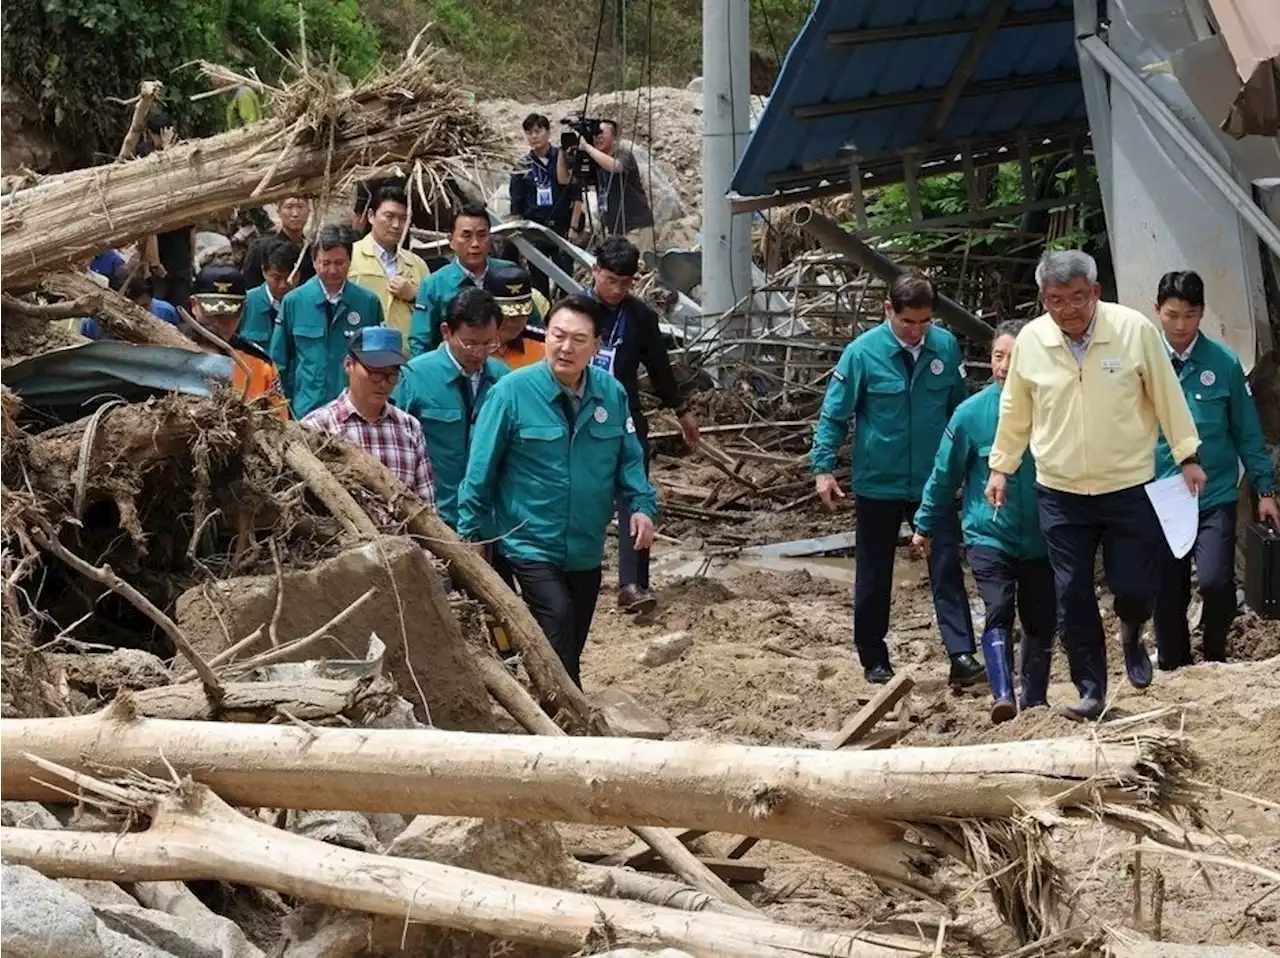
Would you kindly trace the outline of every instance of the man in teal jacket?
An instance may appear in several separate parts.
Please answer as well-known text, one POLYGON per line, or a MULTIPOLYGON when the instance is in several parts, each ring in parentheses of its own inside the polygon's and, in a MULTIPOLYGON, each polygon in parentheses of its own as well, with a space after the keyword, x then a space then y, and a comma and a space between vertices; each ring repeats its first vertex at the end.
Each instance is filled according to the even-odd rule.
MULTIPOLYGON (((933 286, 925 276, 908 272, 891 283, 883 324, 857 337, 843 352, 827 388, 810 457, 817 492, 829 510, 844 495, 834 475, 837 455, 853 422, 852 484, 856 499, 857 531, 855 550, 854 642, 868 682, 884 684, 893 677, 887 645, 894 559, 901 523, 914 516, 950 414, 967 396, 963 358, 954 335, 932 324, 933 286)), ((951 662, 950 683, 957 687, 980 682, 984 670, 974 655, 974 637, 959 555, 959 524, 954 509, 938 519, 928 564, 937 620, 951 662)))
POLYGON ((598 302, 577 294, 559 301, 548 320, 546 361, 509 373, 494 386, 478 418, 460 498, 458 533, 465 539, 479 543, 492 523, 500 537, 496 546, 519 582, 523 598, 555 648, 572 680, 580 685, 580 660, 598 597, 607 527, 615 510, 615 495, 624 496, 632 512, 629 528, 618 532, 632 537, 637 549, 648 548, 653 538, 658 496, 645 475, 644 458, 624 387, 606 370, 593 366, 605 318, 598 302))
POLYGON ((1012 639, 1015 611, 1023 629, 1020 655, 1022 675, 1021 708, 1046 706, 1056 607, 1053 571, 1039 525, 1034 462, 1029 451, 1024 454, 1021 468, 1010 476, 1005 504, 995 511, 986 500, 985 491, 989 474, 988 459, 998 424, 1000 395, 1018 333, 1027 324, 1021 320, 1004 322, 995 330, 991 359, 994 382, 956 408, 945 432, 915 520, 914 546, 927 556, 931 550, 931 537, 941 518, 953 508, 956 492, 963 484, 962 529, 970 566, 986 611, 982 645, 987 673, 995 700, 991 715, 996 723, 1015 717, 1012 639))
POLYGON ((434 350, 411 360, 403 369, 392 402, 421 421, 434 472, 437 507, 441 517, 451 528, 458 528, 458 493, 467 467, 468 453, 476 420, 495 383, 509 371, 503 363, 490 355, 497 347, 501 310, 493 296, 485 290, 465 289, 450 303, 445 321, 444 342, 434 350))
POLYGON ((348 384, 344 364, 351 338, 360 328, 384 324, 381 304, 376 294, 346 281, 351 259, 352 239, 349 229, 341 226, 328 226, 321 230, 313 246, 313 253, 316 276, 284 297, 270 344, 270 355, 277 368, 294 416, 300 419, 313 410, 335 399, 348 384))
POLYGON ((246 295, 244 312, 238 334, 266 350, 269 346, 283 300, 293 287, 293 270, 301 251, 300 247, 279 235, 265 239, 266 248, 262 255, 261 263, 264 281, 261 285, 251 288, 246 295))
POLYGON ((452 262, 430 274, 421 284, 415 304, 410 331, 410 356, 417 356, 435 349, 442 340, 440 330, 449 304, 462 288, 469 286, 484 288, 486 276, 490 269, 514 266, 511 262, 489 255, 490 232, 487 212, 484 205, 469 203, 454 212, 450 228, 450 245, 455 255, 452 262))
MULTIPOLYGON (((1159 668, 1169 670, 1193 663, 1187 614, 1191 596, 1190 566, 1195 563, 1203 604, 1201 620, 1204 658, 1209 661, 1224 661, 1227 653, 1227 636, 1237 611, 1234 571, 1239 465, 1242 461, 1257 496, 1259 518, 1280 530, 1280 511, 1277 507, 1275 474, 1250 389, 1238 358, 1230 349, 1200 333, 1200 324, 1204 314, 1204 284, 1196 272, 1167 273, 1159 283, 1156 308, 1173 363, 1202 442, 1198 455, 1208 480, 1199 500, 1199 529, 1190 553, 1180 559, 1165 545, 1154 617, 1159 668)), ((1181 473, 1162 434, 1155 452, 1157 479, 1181 473)))

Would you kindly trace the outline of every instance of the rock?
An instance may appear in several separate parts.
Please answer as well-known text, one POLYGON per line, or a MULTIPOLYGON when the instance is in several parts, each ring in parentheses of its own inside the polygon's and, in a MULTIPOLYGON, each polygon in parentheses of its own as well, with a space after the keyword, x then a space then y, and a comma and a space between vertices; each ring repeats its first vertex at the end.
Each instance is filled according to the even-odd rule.
POLYGON ((674 661, 693 645, 693 639, 687 632, 681 631, 668 634, 649 641, 636 657, 638 663, 651 668, 667 664, 674 661))
POLYGON ((51 665, 62 670, 69 684, 77 690, 96 698, 112 698, 118 691, 147 689, 170 684, 172 676, 160 658, 150 653, 136 649, 119 649, 106 654, 55 653, 48 656, 51 665))
POLYGON ((39 803, 7 801, 0 804, 0 823, 5 826, 38 829, 60 829, 62 824, 53 813, 39 803))
POLYGON ((57 879, 59 885, 86 900, 95 910, 100 906, 137 906, 137 901, 127 892, 117 884, 106 881, 71 878, 57 879))
POLYGON ((598 694, 594 702, 601 710, 606 722, 615 735, 634 738, 655 739, 665 739, 670 733, 670 727, 662 717, 643 707, 628 693, 616 686, 611 686, 598 694))
POLYGON ((420 815, 388 846, 387 855, 437 862, 511 879, 557 888, 573 888, 578 866, 566 852, 558 832, 552 823, 420 815))
POLYGON ((379 843, 367 818, 362 814, 349 811, 329 810, 297 810, 289 812, 288 829, 301 836, 355 850, 376 853, 379 849, 379 843))
MULTIPOLYGON (((494 730, 487 693, 469 656, 455 618, 449 610, 438 572, 418 545, 405 537, 388 537, 354 548, 308 569, 283 573, 284 600, 278 630, 281 641, 304 636, 325 624, 372 586, 379 592, 356 616, 330 632, 330 636, 298 657, 302 659, 365 659, 372 631, 386 645, 384 673, 395 682, 401 695, 412 701, 418 722, 442 729, 485 732, 494 730), (426 702, 419 702, 419 688, 426 702)), ((271 620, 275 605, 276 577, 268 576, 230 578, 188 590, 177 599, 175 620, 199 654, 209 659, 230 645, 226 636, 246 636, 271 620)), ((247 657, 271 646, 266 636, 243 652, 247 657)))
POLYGON ((88 902, 79 896, 30 868, 5 864, 0 877, 0 897, 4 903, 3 921, 0 925, 0 949, 7 958, 105 958, 104 946, 98 934, 98 920, 88 902))
POLYGON ((139 958, 159 958, 166 955, 175 958, 262 958, 262 952, 248 941, 243 933, 232 921, 212 913, 204 917, 179 917, 134 905, 114 905, 95 908, 98 917, 109 934, 121 936, 144 950, 129 952, 126 942, 109 943, 104 935, 108 955, 112 954, 112 947, 120 948, 119 956, 135 955, 139 958))

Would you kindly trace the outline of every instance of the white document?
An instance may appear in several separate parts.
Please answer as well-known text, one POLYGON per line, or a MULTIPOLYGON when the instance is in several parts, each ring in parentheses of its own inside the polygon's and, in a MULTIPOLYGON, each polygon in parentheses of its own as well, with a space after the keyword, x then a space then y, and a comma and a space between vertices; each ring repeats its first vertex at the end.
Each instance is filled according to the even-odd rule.
POLYGON ((1182 475, 1178 474, 1167 478, 1154 481, 1144 487, 1160 523, 1163 534, 1174 556, 1180 559, 1188 554, 1196 539, 1199 518, 1198 499, 1188 487, 1182 475))

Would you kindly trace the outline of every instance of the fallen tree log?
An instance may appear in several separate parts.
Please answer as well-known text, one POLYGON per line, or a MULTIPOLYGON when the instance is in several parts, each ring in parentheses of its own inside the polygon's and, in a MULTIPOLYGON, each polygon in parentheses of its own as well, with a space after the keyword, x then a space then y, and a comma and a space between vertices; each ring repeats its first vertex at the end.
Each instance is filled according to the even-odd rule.
MULTIPOLYGON (((92 297, 98 301, 92 311, 74 314, 95 317, 106 332, 119 341, 141 344, 165 346, 195 351, 200 348, 173 325, 165 322, 118 292, 100 286, 85 272, 58 272, 43 276, 39 287, 46 294, 64 300, 83 300, 92 297)), ((187 304, 176 304, 185 308, 187 304)))
POLYGON ((1081 738, 977 746, 840 753, 727 744, 456 733, 431 730, 312 729, 142 719, 116 706, 91 716, 7 721, 0 729, 0 798, 58 802, 66 797, 43 783, 29 754, 74 768, 130 768, 157 775, 190 774, 236 805, 534 819, 625 826, 691 827, 785 841, 932 897, 945 897, 946 888, 928 877, 927 848, 902 841, 899 823, 967 819, 1004 824, 1028 811, 1048 815, 1057 810, 1132 809, 1130 826, 1159 830, 1171 803, 1191 800, 1184 778, 1191 764, 1185 739, 1165 731, 1128 731, 1114 742, 1081 738))
MULTIPOLYGON (((79 170, 15 196, 0 212, 5 254, 0 265, 0 287, 9 290, 33 286, 41 274, 150 234, 190 225, 209 215, 237 206, 267 203, 294 193, 326 193, 356 171, 367 177, 402 164, 424 163, 432 168, 423 181, 437 184, 468 162, 483 158, 492 139, 487 124, 464 98, 460 87, 439 73, 433 64, 434 52, 426 43, 416 43, 401 63, 345 90, 337 76, 307 69, 291 84, 279 90, 242 77, 244 83, 258 88, 273 105, 273 118, 212 137, 180 143, 141 159, 79 170)), ((206 66, 206 72, 229 80, 226 71, 206 66)))
POLYGON ((242 816, 207 789, 190 783, 152 806, 152 824, 146 832, 122 835, 0 827, 0 852, 6 862, 28 865, 49 876, 90 878, 109 881, 210 880, 267 888, 314 902, 576 952, 603 939, 622 944, 675 946, 696 955, 750 958, 794 958, 798 955, 828 955, 849 958, 906 958, 928 950, 917 940, 901 937, 819 931, 736 914, 686 911, 556 890, 441 864, 374 855, 342 848, 285 832, 242 816))
POLYGON ((163 686, 129 693, 122 697, 122 703, 140 716, 176 720, 207 721, 216 720, 241 723, 264 723, 283 715, 309 721, 351 714, 395 695, 391 683, 384 679, 336 679, 310 678, 305 680, 231 683, 223 685, 223 699, 216 708, 198 683, 163 686))

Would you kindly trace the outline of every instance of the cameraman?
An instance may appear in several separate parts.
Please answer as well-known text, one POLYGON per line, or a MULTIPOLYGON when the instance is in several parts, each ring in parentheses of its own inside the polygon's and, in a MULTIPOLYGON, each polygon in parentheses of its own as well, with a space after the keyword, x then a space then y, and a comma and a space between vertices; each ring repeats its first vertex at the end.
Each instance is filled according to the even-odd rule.
MULTIPOLYGON (((638 165, 631 151, 619 148, 617 138, 618 128, 615 121, 606 119, 598 121, 598 130, 592 143, 579 133, 579 147, 595 162, 597 202, 603 228, 606 235, 613 236, 632 234, 633 241, 639 245, 638 231, 654 227, 654 219, 640 175, 638 165)), ((568 176, 569 171, 562 150, 557 172, 563 178, 568 176)))
MULTIPOLYGON (((547 227, 563 238, 580 232, 582 217, 581 190, 559 158, 561 150, 550 143, 550 120, 544 115, 532 112, 524 120, 522 126, 530 151, 518 161, 509 183, 510 210, 512 219, 524 219, 547 227)), ((572 276, 573 260, 553 243, 535 234, 529 238, 536 247, 550 256, 560 268, 572 276)), ((535 270, 532 275, 534 286, 546 295, 551 296, 550 278, 535 270)))

